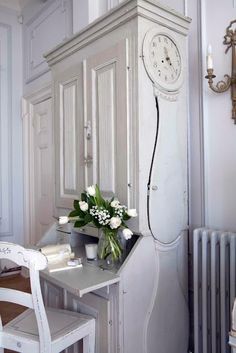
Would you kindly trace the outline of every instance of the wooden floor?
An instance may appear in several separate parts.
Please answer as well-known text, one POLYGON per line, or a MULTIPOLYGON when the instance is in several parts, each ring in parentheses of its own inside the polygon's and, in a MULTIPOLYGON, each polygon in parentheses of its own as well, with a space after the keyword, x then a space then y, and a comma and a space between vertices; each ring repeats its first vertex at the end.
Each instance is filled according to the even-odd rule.
MULTIPOLYGON (((29 279, 26 279, 19 274, 17 275, 13 275, 5 277, 0 277, 0 287, 11 288, 19 290, 26 292, 30 292, 30 286, 29 279)), ((3 324, 4 325, 5 324, 17 316, 25 310, 26 308, 19 305, 13 304, 12 303, 0 302, 0 313, 3 324)), ((5 350, 4 353, 9 353, 13 351, 7 350, 5 350)))

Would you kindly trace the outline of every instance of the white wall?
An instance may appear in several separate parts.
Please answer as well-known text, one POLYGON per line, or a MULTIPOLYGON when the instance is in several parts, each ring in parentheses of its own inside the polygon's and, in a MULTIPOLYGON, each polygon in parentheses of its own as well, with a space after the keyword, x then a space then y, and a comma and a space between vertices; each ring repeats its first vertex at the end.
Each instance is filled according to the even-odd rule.
MULTIPOLYGON (((236 230, 236 204, 235 200, 236 186, 236 126, 231 118, 231 108, 230 89, 227 93, 217 94, 209 90, 205 81, 204 90, 204 131, 205 157, 206 217, 206 225, 226 229, 236 230)), ((236 10, 236 3, 232 0, 225 0, 223 5, 220 0, 206 1, 203 10, 206 18, 212 19, 206 22, 205 29, 206 37, 204 42, 212 44, 213 49, 215 72, 217 76, 217 80, 221 80, 225 74, 231 74, 231 48, 226 56, 224 52, 227 46, 222 44, 224 37, 226 28, 232 20, 235 20, 236 10), (215 6, 214 17, 210 16, 213 5, 215 6)), ((203 55, 206 55, 204 48, 203 49, 203 55)))
POLYGON ((46 2, 38 1, 29 2, 22 10, 23 26, 23 54, 24 90, 24 95, 27 95, 40 89, 52 79, 46 62, 43 56, 45 52, 46 52, 67 39, 72 36, 73 30, 72 0, 50 0, 46 2))
POLYGON ((12 10, 0 7, 0 108, 0 240, 23 243, 23 188, 22 165, 22 130, 21 107, 22 85, 22 53, 21 26, 17 19, 18 13, 12 10))
POLYGON ((190 177, 191 203, 191 223, 193 227, 204 225, 211 227, 222 229, 236 230, 236 204, 235 200, 236 180, 236 128, 231 117, 231 106, 230 91, 220 94, 216 94, 209 89, 207 81, 204 77, 206 73, 206 49, 208 43, 212 43, 216 81, 221 80, 225 74, 231 74, 231 49, 226 56, 225 52, 226 46, 222 44, 226 28, 236 15, 236 2, 232 0, 227 0, 223 2, 219 0, 202 0, 202 1, 190 4, 189 13, 193 18, 191 34, 191 39, 189 43, 190 53, 190 121, 191 133, 190 150, 191 172, 190 177))

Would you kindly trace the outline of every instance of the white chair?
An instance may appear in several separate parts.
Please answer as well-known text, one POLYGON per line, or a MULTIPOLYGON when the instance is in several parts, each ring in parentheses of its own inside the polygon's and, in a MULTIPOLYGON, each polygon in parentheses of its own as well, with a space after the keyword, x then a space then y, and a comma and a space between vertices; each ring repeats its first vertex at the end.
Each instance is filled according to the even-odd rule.
POLYGON ((18 352, 31 353, 49 353, 60 352, 83 338, 83 353, 94 353, 95 347, 95 319, 86 315, 69 311, 44 307, 40 285, 39 272, 47 267, 47 261, 45 256, 38 251, 27 249, 15 244, 4 242, 0 242, 0 259, 7 259, 12 261, 19 266, 24 266, 29 269, 31 289, 32 294, 27 293, 12 289, 4 288, 0 288, 0 301, 10 302, 19 304, 29 308, 16 318, 2 327, 1 315, 0 318, 0 353, 4 352, 4 348, 10 349, 18 352))

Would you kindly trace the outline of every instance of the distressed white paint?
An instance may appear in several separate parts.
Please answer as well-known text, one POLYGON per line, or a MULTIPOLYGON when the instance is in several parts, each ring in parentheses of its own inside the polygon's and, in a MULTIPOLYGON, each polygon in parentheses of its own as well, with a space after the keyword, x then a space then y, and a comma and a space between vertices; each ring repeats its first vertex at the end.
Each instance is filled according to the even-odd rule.
MULTIPOLYGON (((117 353, 122 352, 133 353, 134 349, 138 352, 144 353, 143 345, 149 329, 147 327, 151 308, 149 295, 140 295, 143 291, 147 294, 153 295, 156 283, 155 278, 155 267, 152 266, 155 255, 155 250, 152 237, 140 237, 132 250, 132 254, 127 259, 125 264, 120 268, 118 273, 107 271, 101 271, 98 266, 85 263, 81 270, 76 269, 71 271, 66 274, 62 272, 54 274, 44 271, 41 274, 44 296, 46 304, 53 303, 54 308, 57 300, 57 308, 63 307, 70 310, 87 314, 96 318, 96 353, 117 353), (136 334, 143 329, 143 335, 136 334), (52 299, 54 294, 56 301, 52 303, 52 299), (149 270, 146 276, 146 265, 149 270), (123 345, 124 339, 126 342, 124 347, 123 345), (139 309, 134 310, 134 306, 139 309), (135 265, 136 272, 133 270, 135 265)), ((175 262, 173 269, 174 274, 177 267, 175 262)), ((77 353, 76 347, 74 347, 73 353, 77 353)), ((184 282, 181 277, 181 284, 185 286, 184 282)), ((50 243, 50 237, 46 240, 50 243)), ((168 300, 165 305, 169 305, 168 300)), ((80 252, 82 249, 76 249, 80 252)))
POLYGON ((82 63, 75 62, 67 68, 63 64, 59 68, 57 78, 55 81, 54 122, 55 163, 55 182, 56 186, 55 197, 55 201, 56 207, 62 207, 66 208, 71 207, 74 199, 78 198, 84 187, 84 156, 83 135, 84 131, 83 118, 81 114, 83 107, 83 94, 81 86, 82 82, 82 63))
POLYGON ((62 148, 60 157, 62 165, 63 170, 61 170, 63 176, 61 179, 61 194, 63 195, 66 191, 71 192, 76 192, 76 131, 76 98, 78 94, 77 89, 78 84, 77 80, 73 80, 61 86, 61 100, 62 104, 61 111, 61 119, 60 123, 61 131, 61 138, 62 148))
POLYGON ((87 75, 86 80, 87 89, 86 93, 87 107, 87 113, 86 120, 92 117, 92 138, 85 141, 87 153, 93 160, 92 165, 86 165, 86 174, 88 177, 86 181, 86 185, 97 183, 99 184, 104 195, 108 197, 119 195, 120 201, 129 206, 128 175, 128 147, 129 131, 127 130, 128 118, 126 118, 128 109, 127 84, 127 44, 125 40, 121 40, 117 45, 105 49, 94 55, 90 56, 86 59, 86 71, 87 75))
POLYGON ((114 64, 101 70, 97 74, 97 82, 98 102, 98 114, 99 118, 98 127, 98 135, 99 149, 98 153, 99 157, 99 174, 98 179, 101 190, 102 190, 111 194, 115 194, 115 148, 114 144, 115 132, 115 121, 114 123, 115 116, 114 107, 115 73, 114 64), (109 168, 106 167, 109 160, 109 168), (101 143, 102 140, 106 143, 101 143))
POLYGON ((2 327, 2 322, 0 317, 0 348, 7 348, 13 350, 23 350, 27 353, 34 351, 42 353, 49 352, 58 353, 83 338, 83 349, 84 353, 94 353, 95 345, 95 319, 85 315, 67 311, 49 308, 45 309, 42 296, 39 278, 39 270, 44 270, 47 266, 47 262, 46 258, 41 252, 24 248, 15 244, 4 242, 0 242, 0 259, 9 260, 13 261, 19 266, 24 266, 29 270, 31 289, 31 294, 8 288, 0 288, 1 301, 11 302, 23 305, 30 308, 2 327))
MULTIPOLYGON (((90 157, 90 167, 87 159, 85 169, 89 181, 111 188, 115 178, 115 194, 121 202, 137 209, 139 216, 131 224, 132 229, 142 235, 134 249, 123 269, 124 280, 121 285, 121 291, 126 295, 119 297, 121 324, 119 330, 119 340, 111 352, 115 351, 120 347, 125 352, 156 352, 156 346, 161 352, 180 352, 187 351, 188 333, 188 315, 186 279, 187 275, 187 243, 186 238, 188 222, 187 215, 187 93, 186 75, 175 103, 159 96, 160 118, 160 132, 157 152, 154 159, 154 169, 151 177, 150 200, 150 223, 156 241, 151 235, 147 220, 147 185, 155 136, 157 117, 153 87, 144 67, 142 55, 143 40, 148 30, 155 26, 160 32, 171 31, 183 54, 182 59, 184 73, 187 65, 186 49, 189 20, 152 0, 140 2, 136 0, 131 0, 123 3, 108 15, 96 22, 64 44, 49 52, 46 58, 51 67, 55 87, 60 83, 78 75, 83 64, 83 82, 78 78, 78 85, 86 107, 78 113, 78 121, 82 120, 85 111, 85 128, 92 120, 92 134, 90 139, 84 138, 78 127, 76 133, 79 140, 85 141, 86 159, 90 157), (174 332, 171 340, 167 339, 169 326, 174 332), (144 284, 140 289, 140 278, 145 278, 148 288, 144 284), (140 260, 141 272, 136 267, 140 260), (114 149, 114 161, 110 160, 114 149)), ((73 291, 74 282, 70 274, 49 277, 53 282, 73 291)), ((56 122, 58 118, 58 106, 63 106, 55 88, 55 107, 54 117, 56 122)), ((85 282, 80 281, 80 286, 91 280, 96 287, 98 278, 87 276, 85 282)), ((55 122, 55 138, 58 139, 60 132, 55 122)), ((109 195, 110 190, 102 190, 104 195, 109 195)))

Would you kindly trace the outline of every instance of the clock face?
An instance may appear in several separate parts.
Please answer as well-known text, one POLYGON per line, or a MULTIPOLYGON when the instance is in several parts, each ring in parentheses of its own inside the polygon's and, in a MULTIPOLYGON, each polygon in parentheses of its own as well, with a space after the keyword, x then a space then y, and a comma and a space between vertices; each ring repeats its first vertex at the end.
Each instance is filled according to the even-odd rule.
POLYGON ((156 29, 151 29, 146 35, 144 40, 143 49, 144 63, 149 76, 154 83, 161 89, 167 92, 173 92, 178 90, 182 83, 182 60, 180 51, 176 43, 169 34, 161 33, 156 29))
POLYGON ((179 51, 172 39, 165 35, 160 34, 153 37, 150 44, 149 51, 150 61, 153 68, 153 72, 156 78, 159 83, 165 83, 170 84, 176 81, 180 75, 181 69, 181 59, 179 51))

